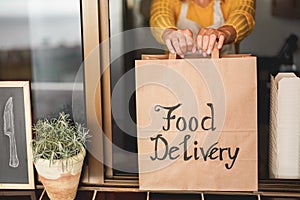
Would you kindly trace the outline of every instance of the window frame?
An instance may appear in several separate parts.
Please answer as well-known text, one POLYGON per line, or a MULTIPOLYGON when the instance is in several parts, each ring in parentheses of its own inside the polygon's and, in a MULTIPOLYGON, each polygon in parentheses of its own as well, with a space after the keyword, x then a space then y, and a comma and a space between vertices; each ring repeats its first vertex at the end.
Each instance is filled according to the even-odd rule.
MULTIPOLYGON (((99 126, 103 128, 104 135, 112 141, 112 121, 111 106, 110 61, 110 48, 106 47, 101 49, 98 48, 100 43, 109 39, 110 30, 109 27, 109 0, 81 0, 82 12, 82 34, 83 48, 84 68, 85 90, 85 104, 87 125, 92 133, 100 133, 99 126), (100 80, 95 94, 95 80, 100 80), (92 63, 88 59, 91 53, 94 59, 92 63), (97 106, 95 108, 95 95, 99 95, 96 101, 97 106), (106 66, 104 71, 102 74, 103 66, 106 66), (102 76, 100 77, 101 72, 102 76)), ((112 168, 105 165, 88 152, 88 165, 84 171, 82 180, 83 184, 109 187, 108 191, 129 191, 140 192, 138 188, 138 177, 132 176, 114 176, 112 168)), ((230 194, 234 195, 249 194, 255 195, 260 194, 266 196, 283 196, 300 197, 300 191, 299 180, 284 180, 258 179, 258 193, 205 192, 205 194, 230 194)), ((100 145, 103 151, 99 153, 102 160, 112 164, 112 145, 104 143, 103 137, 98 141, 92 141, 96 145, 100 145)))
POLYGON ((104 185, 109 186, 138 187, 138 177, 129 175, 127 176, 117 176, 113 174, 113 170, 110 166, 105 166, 99 159, 103 160, 107 163, 112 163, 112 144, 109 142, 104 142, 104 135, 108 140, 112 141, 112 125, 111 102, 110 57, 110 51, 108 39, 109 39, 109 0, 82 0, 82 24, 84 68, 85 92, 85 102, 87 126, 89 127, 91 133, 99 134, 103 136, 97 141, 92 140, 91 149, 95 145, 100 145, 103 151, 96 156, 98 160, 90 153, 88 153, 88 164, 84 172, 82 182, 88 184, 104 185), (95 82, 98 82, 97 87, 95 87, 95 82))

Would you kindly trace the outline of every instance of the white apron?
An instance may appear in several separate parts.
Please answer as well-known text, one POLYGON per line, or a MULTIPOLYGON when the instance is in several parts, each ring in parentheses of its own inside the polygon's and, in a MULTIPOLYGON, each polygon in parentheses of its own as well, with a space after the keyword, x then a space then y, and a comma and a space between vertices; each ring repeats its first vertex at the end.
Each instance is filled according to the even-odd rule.
MULTIPOLYGON (((181 8, 180 15, 177 23, 177 27, 180 29, 190 29, 193 33, 194 38, 198 33, 201 28, 201 26, 195 22, 191 20, 187 19, 188 5, 188 3, 187 2, 183 2, 181 8)), ((209 28, 213 28, 216 29, 220 27, 224 24, 225 21, 224 18, 221 8, 221 0, 214 0, 214 21, 213 25, 209 26, 209 28)), ((235 52, 235 47, 233 43, 229 44, 223 45, 221 52, 221 54, 234 54, 235 52)))

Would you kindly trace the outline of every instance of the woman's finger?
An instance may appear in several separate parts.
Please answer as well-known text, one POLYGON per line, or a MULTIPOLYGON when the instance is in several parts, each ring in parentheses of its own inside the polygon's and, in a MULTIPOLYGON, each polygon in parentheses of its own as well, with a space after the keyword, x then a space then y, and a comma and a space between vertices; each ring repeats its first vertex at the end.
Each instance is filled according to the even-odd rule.
POLYGON ((183 52, 181 50, 179 43, 178 38, 174 38, 170 41, 172 42, 172 46, 174 47, 175 51, 179 56, 183 57, 183 52))
POLYGON ((173 54, 175 53, 175 49, 173 47, 172 43, 170 39, 167 39, 165 42, 167 47, 169 51, 173 54))
POLYGON ((196 39, 197 45, 197 49, 200 51, 202 51, 203 47, 203 43, 202 42, 203 38, 202 35, 198 34, 196 39))
POLYGON ((187 43, 186 38, 184 34, 180 34, 179 37, 179 46, 183 55, 184 54, 187 52, 188 46, 187 48, 187 43))
POLYGON ((203 37, 202 44, 202 49, 205 51, 207 51, 209 43, 209 36, 208 35, 204 35, 203 37))
POLYGON ((196 50, 193 38, 187 35, 186 35, 187 49, 187 51, 192 51, 190 52, 195 53, 196 50))
POLYGON ((209 38, 209 40, 208 47, 206 52, 208 53, 206 54, 211 54, 212 51, 215 45, 217 37, 215 34, 211 34, 209 38))
POLYGON ((217 48, 220 49, 222 48, 225 40, 225 36, 223 34, 219 36, 218 44, 217 48))

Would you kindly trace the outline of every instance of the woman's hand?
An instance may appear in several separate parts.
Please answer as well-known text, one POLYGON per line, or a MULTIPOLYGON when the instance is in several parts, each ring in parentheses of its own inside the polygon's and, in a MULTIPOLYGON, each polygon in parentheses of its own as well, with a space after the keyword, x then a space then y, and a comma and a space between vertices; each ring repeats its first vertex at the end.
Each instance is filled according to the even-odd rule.
POLYGON ((206 54, 211 54, 212 51, 216 44, 219 50, 224 46, 222 45, 234 42, 236 37, 236 33, 235 29, 231 26, 223 26, 219 28, 218 29, 208 28, 201 28, 196 38, 197 48, 201 54, 202 53, 205 57, 206 54))
POLYGON ((162 38, 167 47, 170 52, 174 54, 175 53, 179 55, 179 56, 183 58, 185 53, 190 51, 194 53, 196 52, 196 45, 193 38, 193 34, 191 30, 187 29, 182 30, 170 28, 167 28, 163 33, 162 38))

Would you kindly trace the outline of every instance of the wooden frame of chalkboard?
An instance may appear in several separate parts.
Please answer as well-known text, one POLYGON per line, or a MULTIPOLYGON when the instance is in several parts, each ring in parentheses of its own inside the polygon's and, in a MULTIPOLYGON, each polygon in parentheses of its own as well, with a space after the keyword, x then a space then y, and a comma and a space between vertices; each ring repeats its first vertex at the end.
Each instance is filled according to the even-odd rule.
POLYGON ((34 181, 34 172, 32 158, 32 152, 30 144, 32 136, 31 125, 30 89, 28 81, 1 81, 0 84, 0 153, 0 189, 34 189, 35 186, 34 181))

